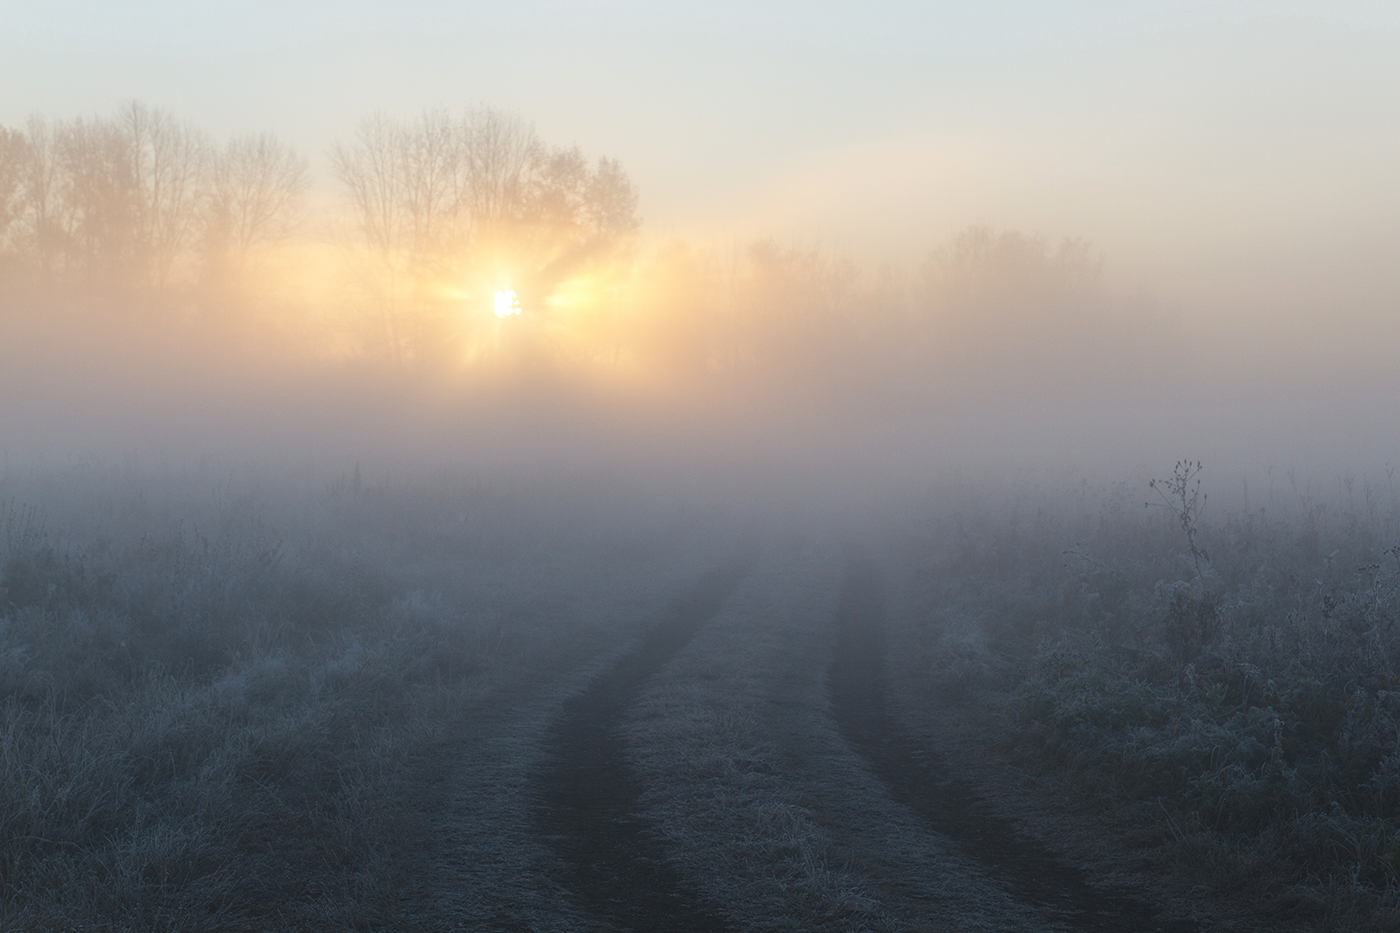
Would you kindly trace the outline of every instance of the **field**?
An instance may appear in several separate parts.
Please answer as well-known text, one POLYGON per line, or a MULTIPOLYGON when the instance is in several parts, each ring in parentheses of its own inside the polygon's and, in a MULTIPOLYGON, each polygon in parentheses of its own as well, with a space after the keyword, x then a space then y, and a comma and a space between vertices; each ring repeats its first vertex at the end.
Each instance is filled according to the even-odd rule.
POLYGON ((0 928, 75 930, 1356 930, 1400 928, 1400 656, 1392 629, 1400 603, 1400 505, 1389 485, 1348 480, 1326 495, 1291 479, 1230 507, 1205 508, 1211 475, 1186 462, 1151 484, 954 483, 856 508, 781 505, 731 494, 689 495, 618 477, 503 476, 366 483, 357 471, 328 481, 242 470, 81 466, 4 473, 0 574, 0 820, 0 928))

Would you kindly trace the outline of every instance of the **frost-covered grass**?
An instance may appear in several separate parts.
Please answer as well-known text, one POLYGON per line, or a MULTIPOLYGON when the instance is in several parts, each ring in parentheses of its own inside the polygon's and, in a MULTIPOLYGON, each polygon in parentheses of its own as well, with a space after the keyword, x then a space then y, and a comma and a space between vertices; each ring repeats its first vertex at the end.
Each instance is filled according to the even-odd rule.
POLYGON ((1007 741, 1029 765, 1067 770, 1088 784, 1155 802, 1180 850, 1183 869, 1225 889, 1246 880, 1264 891, 1283 892, 1333 925, 1366 924, 1370 912, 1400 903, 1400 541, 1400 514, 1360 495, 1325 506, 1302 495, 1284 507, 1200 513, 1189 498, 1195 479, 1187 470, 1157 487, 1187 478, 1186 497, 1123 487, 1050 505, 1031 492, 991 507, 962 506, 913 537, 923 602, 922 675, 945 698, 1004 703, 1007 741))
POLYGON ((115 930, 355 929, 398 925, 401 895, 417 881, 432 815, 421 811, 421 756, 454 729, 467 695, 528 671, 533 654, 570 637, 555 611, 584 581, 622 565, 648 566, 674 556, 660 527, 595 495, 543 488, 534 499, 477 483, 391 490, 345 482, 307 489, 221 482, 212 493, 187 476, 153 481, 78 473, 0 477, 6 505, 0 525, 0 929, 115 930))
POLYGON ((392 882, 394 854, 386 844, 405 817, 392 800, 396 752, 425 729, 424 713, 482 662, 471 640, 436 619, 415 613, 389 583, 334 563, 295 566, 268 550, 228 541, 207 548, 176 535, 163 541, 136 541, 105 555, 61 549, 40 537, 11 548, 3 566, 4 608, 0 616, 0 860, 5 920, 15 928, 224 929, 283 922, 296 927, 332 908, 347 923, 384 892, 360 889, 392 882))

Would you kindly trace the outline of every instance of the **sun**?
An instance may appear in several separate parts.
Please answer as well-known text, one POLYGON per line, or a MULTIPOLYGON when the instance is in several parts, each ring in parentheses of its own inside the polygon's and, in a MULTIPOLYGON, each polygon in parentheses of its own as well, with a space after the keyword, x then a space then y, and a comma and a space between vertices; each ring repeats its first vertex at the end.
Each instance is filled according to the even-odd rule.
POLYGON ((518 315, 522 312, 518 297, 513 290, 502 290, 495 293, 494 302, 495 314, 502 319, 512 314, 518 315))

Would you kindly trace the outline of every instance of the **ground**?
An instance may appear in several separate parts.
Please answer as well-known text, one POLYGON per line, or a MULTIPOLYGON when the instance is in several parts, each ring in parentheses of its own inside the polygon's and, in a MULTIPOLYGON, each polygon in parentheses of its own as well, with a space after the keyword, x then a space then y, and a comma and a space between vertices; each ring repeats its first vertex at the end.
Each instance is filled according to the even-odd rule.
POLYGON ((1256 903, 1225 903, 1174 883, 1158 853, 1163 831, 1151 813, 1125 806, 1110 820, 1092 793, 1062 779, 1022 772, 983 730, 992 720, 982 708, 925 695, 901 662, 904 602, 899 565, 873 546, 828 534, 795 534, 735 547, 731 556, 639 606, 616 636, 563 647, 462 709, 460 727, 427 757, 416 802, 431 830, 399 912, 403 929, 598 930, 999 930, 1170 931, 1255 929, 1256 903))

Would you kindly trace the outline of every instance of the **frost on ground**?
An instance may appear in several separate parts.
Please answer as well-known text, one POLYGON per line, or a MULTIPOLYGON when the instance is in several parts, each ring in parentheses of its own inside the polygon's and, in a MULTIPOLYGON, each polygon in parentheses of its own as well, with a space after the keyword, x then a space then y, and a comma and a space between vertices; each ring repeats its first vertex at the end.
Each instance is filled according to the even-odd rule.
POLYGON ((547 884, 525 873, 519 899, 507 883, 534 854, 521 782, 551 704, 628 633, 697 566, 710 566, 714 539, 691 520, 676 534, 671 512, 651 520, 570 490, 522 503, 477 487, 339 492, 253 487, 270 505, 226 489, 213 497, 165 477, 159 498, 117 476, 19 481, 0 475, 0 501, 45 501, 47 509, 0 508, 0 815, 0 929, 445 929, 442 917, 460 917, 460 882, 516 917, 560 915, 547 884), (459 868, 475 858, 477 875, 459 868))
POLYGON ((724 610, 671 665, 655 677, 635 707, 628 733, 635 767, 647 789, 642 798, 646 813, 678 865, 713 904, 750 930, 1003 929, 1045 927, 897 805, 837 732, 828 711, 826 675, 832 651, 831 624, 846 564, 835 540, 794 537, 770 545, 724 610))

